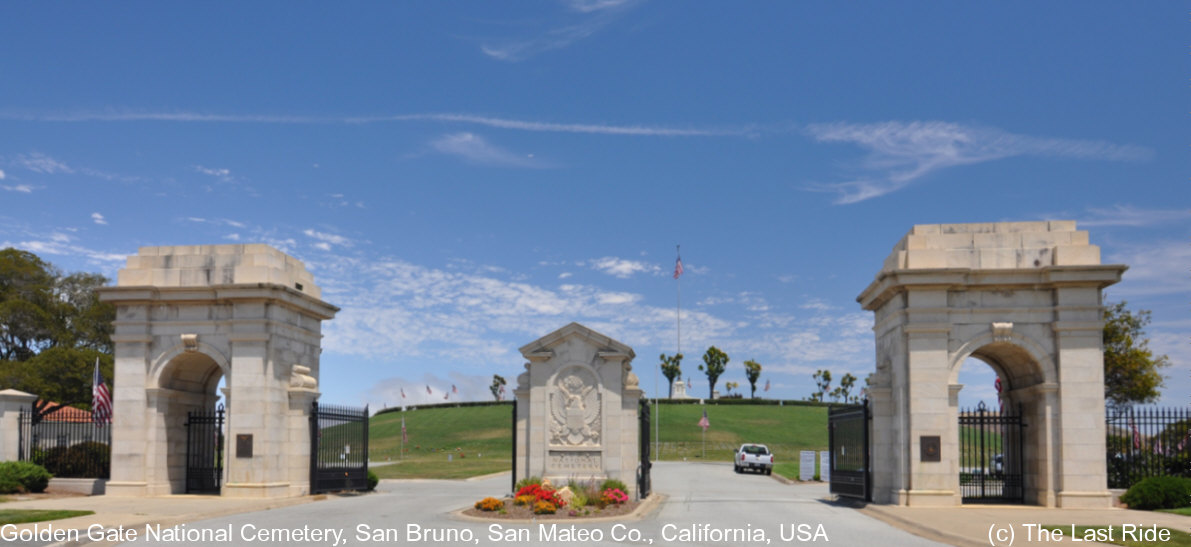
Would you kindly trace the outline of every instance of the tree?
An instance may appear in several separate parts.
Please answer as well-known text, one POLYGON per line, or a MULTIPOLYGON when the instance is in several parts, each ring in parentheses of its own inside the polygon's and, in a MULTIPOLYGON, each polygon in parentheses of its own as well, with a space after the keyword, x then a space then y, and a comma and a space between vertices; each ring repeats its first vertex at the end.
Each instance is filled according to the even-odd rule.
POLYGON ((845 375, 841 378, 840 385, 837 389, 839 390, 841 400, 846 403, 856 402, 857 398, 850 395, 851 391, 854 386, 857 379, 856 377, 849 373, 845 373, 845 375))
POLYGON ((0 250, 0 360, 14 361, 24 361, 51 344, 54 330, 53 295, 56 274, 51 266, 32 253, 11 248, 0 250))
POLYGON ((756 384, 762 371, 762 365, 752 360, 747 360, 743 363, 746 369, 746 377, 750 384, 751 390, 751 398, 755 398, 756 384))
POLYGON ((0 362, 0 385, 38 395, 38 400, 35 405, 38 415, 46 415, 68 405, 89 409, 92 401, 92 380, 95 362, 98 358, 100 371, 110 388, 114 369, 112 356, 92 349, 56 347, 42 351, 26 361, 12 362, 0 362))
POLYGON ((93 368, 97 357, 110 388, 112 383, 111 337, 115 315, 114 306, 99 300, 96 290, 108 281, 103 275, 88 273, 64 274, 32 253, 11 248, 0 250, 0 389, 13 388, 39 395, 38 413, 44 414, 69 405, 89 407, 93 368))
POLYGON ((714 398, 714 392, 716 383, 719 377, 724 371, 730 359, 728 355, 714 346, 710 346, 703 357, 704 364, 698 366, 698 370, 705 372, 709 382, 709 398, 714 398))
POLYGON ((725 384, 725 388, 728 394, 729 396, 733 390, 739 386, 739 382, 726 382, 725 384))
POLYGON ((1165 382, 1160 369, 1171 365, 1166 355, 1155 355, 1149 348, 1144 328, 1150 323, 1150 311, 1141 309, 1135 313, 1127 310, 1125 301, 1105 306, 1103 338, 1104 356, 1105 400, 1111 406, 1126 406, 1137 403, 1144 403, 1156 401, 1165 382))
POLYGON ((832 376, 829 370, 818 370, 812 375, 816 383, 818 390, 810 395, 810 400, 815 401, 823 401, 828 394, 832 380, 832 376))
POLYGON ((673 398, 673 385, 675 378, 681 378, 681 371, 680 364, 684 354, 678 353, 673 356, 668 356, 664 353, 660 355, 661 365, 661 370, 664 377, 666 377, 669 383, 669 397, 673 398))
POLYGON ((502 389, 507 383, 506 379, 499 375, 494 374, 492 383, 490 389, 496 401, 501 401, 502 389))

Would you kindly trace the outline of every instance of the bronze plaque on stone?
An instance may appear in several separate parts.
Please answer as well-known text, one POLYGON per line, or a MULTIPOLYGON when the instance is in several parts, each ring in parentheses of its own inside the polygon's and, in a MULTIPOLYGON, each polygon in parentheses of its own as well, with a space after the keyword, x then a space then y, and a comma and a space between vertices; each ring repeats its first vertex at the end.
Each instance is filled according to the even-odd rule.
POLYGON ((920 457, 922 462, 941 462, 941 436, 920 436, 920 457))
POLYGON ((236 458, 249 458, 253 457, 253 434, 236 434, 236 458))

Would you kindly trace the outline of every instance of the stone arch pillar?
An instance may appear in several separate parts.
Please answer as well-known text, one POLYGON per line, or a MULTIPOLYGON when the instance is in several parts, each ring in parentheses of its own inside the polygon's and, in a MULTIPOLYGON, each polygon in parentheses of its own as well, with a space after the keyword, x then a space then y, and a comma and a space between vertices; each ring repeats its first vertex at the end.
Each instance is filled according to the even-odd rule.
POLYGON ((252 244, 141 248, 119 272, 117 284, 100 290, 100 298, 115 304, 112 477, 107 486, 107 495, 128 496, 175 494, 185 491, 185 416, 192 410, 212 410, 220 397, 226 408, 223 496, 266 497, 303 495, 309 492, 309 403, 317 398, 322 321, 331 319, 339 309, 321 300, 321 291, 301 262, 267 245, 252 244), (252 455, 240 457, 234 449, 238 435, 251 435, 252 455), (216 389, 221 377, 227 385, 220 394, 216 389))
POLYGON ((942 506, 959 504, 957 374, 964 359, 972 355, 989 363, 1004 381, 1008 401, 1021 404, 1028 428, 1024 440, 1027 503, 1066 507, 1106 507, 1112 503, 1106 488, 1101 290, 1119 280, 1126 266, 1100 264, 1099 248, 1089 244, 1087 232, 1076 230, 1073 220, 976 224, 917 225, 897 243, 875 279, 857 299, 866 310, 875 312, 876 372, 870 394, 873 404, 873 453, 890 456, 873 459, 874 501, 907 505, 942 506), (921 461, 920 439, 940 436, 942 457, 940 462, 921 461))

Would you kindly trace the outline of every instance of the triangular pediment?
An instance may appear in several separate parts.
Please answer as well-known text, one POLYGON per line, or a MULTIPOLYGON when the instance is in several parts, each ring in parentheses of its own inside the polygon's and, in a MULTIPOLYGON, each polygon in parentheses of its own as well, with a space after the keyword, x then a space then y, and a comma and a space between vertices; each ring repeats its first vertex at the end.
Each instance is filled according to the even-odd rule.
POLYGON ((529 359, 533 357, 551 353, 553 348, 572 338, 579 338, 598 349, 601 354, 610 354, 627 355, 630 360, 636 355, 629 346, 576 322, 571 322, 565 326, 521 347, 519 350, 523 356, 529 359))

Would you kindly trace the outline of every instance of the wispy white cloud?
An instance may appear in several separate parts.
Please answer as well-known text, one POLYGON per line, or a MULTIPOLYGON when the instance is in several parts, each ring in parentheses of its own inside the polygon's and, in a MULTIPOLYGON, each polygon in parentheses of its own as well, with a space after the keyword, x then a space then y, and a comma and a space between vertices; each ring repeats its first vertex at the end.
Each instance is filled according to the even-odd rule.
POLYGON ((1191 241, 1161 241, 1152 243, 1129 245, 1118 251, 1110 253, 1104 262, 1124 264, 1129 266, 1123 277, 1122 282, 1107 289, 1110 296, 1158 295, 1169 294, 1191 293, 1191 272, 1188 272, 1188 264, 1191 264, 1191 241))
POLYGON ((247 227, 245 223, 229 219, 217 218, 219 219, 209 219, 202 217, 195 217, 186 217, 182 219, 189 222, 210 224, 216 226, 228 226, 242 229, 247 227))
POLYGON ((29 185, 20 184, 11 186, 7 185, 0 185, 0 189, 7 191, 22 193, 33 193, 33 187, 29 185))
POLYGON ((421 121, 471 124, 522 131, 561 133, 639 136, 686 137, 719 136, 742 136, 756 134, 756 127, 720 128, 674 127, 636 124, 623 125, 592 123, 564 123, 517 119, 461 113, 424 113, 338 117, 249 115, 190 113, 165 113, 130 110, 98 113, 81 112, 70 114, 36 113, 15 113, 0 110, 0 119, 13 119, 27 121, 58 122, 131 122, 139 121, 217 123, 304 124, 364 124, 421 121))
POLYGON ((108 223, 104 216, 97 212, 91 213, 91 218, 95 224, 102 225, 107 225, 108 223))
POLYGON ((210 168, 199 165, 194 165, 193 168, 196 172, 216 178, 224 182, 228 182, 232 181, 231 173, 229 169, 223 168, 210 168))
MULTIPOLYGON (((731 136, 747 134, 749 130, 741 128, 733 129, 682 128, 641 125, 622 125, 546 122, 457 113, 429 113, 394 116, 385 119, 400 120, 419 120, 475 124, 497 128, 537 132, 640 136, 686 137, 704 136, 731 136)), ((380 117, 370 121, 381 121, 380 117)))
POLYGON ((4 180, 6 177, 6 175, 4 171, 2 170, 0 170, 0 180, 4 180))
POLYGON ((21 241, 5 241, 0 244, 0 248, 13 247, 30 251, 42 255, 53 255, 85 258, 94 263, 110 266, 114 263, 123 263, 129 254, 115 253, 95 250, 78 244, 76 237, 57 230, 39 239, 32 239, 21 241))
POLYGON ((636 0, 564 0, 571 13, 556 20, 553 27, 540 32, 535 36, 528 38, 516 38, 486 43, 481 46, 481 51, 490 57, 501 61, 517 62, 548 51, 562 49, 592 36, 614 21, 631 6, 635 4, 636 0))
POLYGON ((468 132, 463 132, 446 135, 429 143, 433 149, 441 153, 459 157, 471 162, 490 165, 525 167, 541 167, 542 165, 531 158, 511 152, 490 143, 482 137, 468 132))
POLYGON ((581 264, 601 272, 619 278, 628 278, 638 273, 643 273, 658 274, 662 271, 659 266, 641 261, 626 259, 615 257, 602 257, 604 258, 594 259, 581 264))
POLYGON ((302 234, 317 241, 312 246, 321 250, 330 251, 332 246, 352 246, 352 240, 346 237, 334 234, 319 231, 312 229, 305 229, 302 234))
POLYGON ((1045 156, 1088 160, 1135 161, 1147 159, 1152 156, 1152 151, 1142 147, 1096 141, 1026 136, 1009 133, 998 129, 969 126, 947 122, 935 121, 891 122, 864 124, 842 122, 807 125, 806 132, 817 141, 851 143, 868 150, 870 155, 858 165, 865 175, 847 182, 812 185, 809 189, 839 193, 838 204, 850 204, 881 196, 901 189, 930 173, 950 167, 986 162, 1016 156, 1045 156))
POLYGON ((572 10, 582 13, 589 13, 606 10, 621 8, 634 2, 637 0, 568 0, 567 3, 572 10))
POLYGON ((44 154, 37 152, 26 154, 17 155, 15 162, 18 165, 28 170, 42 174, 69 174, 74 173, 74 169, 64 163, 44 154))
POLYGON ((1129 205, 1118 205, 1107 208, 1089 208, 1087 212, 1088 216, 1077 221, 1080 227, 1102 227, 1109 226, 1142 227, 1181 221, 1191 221, 1191 208, 1179 209, 1144 209, 1129 205))

